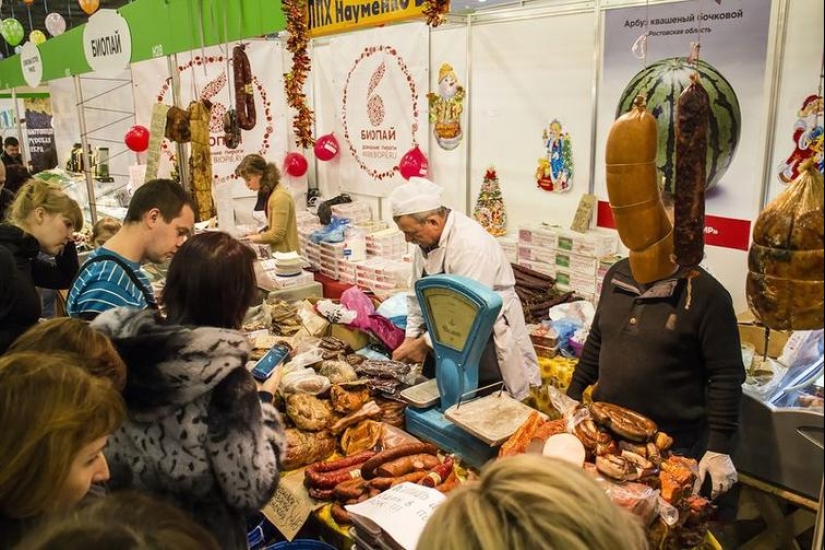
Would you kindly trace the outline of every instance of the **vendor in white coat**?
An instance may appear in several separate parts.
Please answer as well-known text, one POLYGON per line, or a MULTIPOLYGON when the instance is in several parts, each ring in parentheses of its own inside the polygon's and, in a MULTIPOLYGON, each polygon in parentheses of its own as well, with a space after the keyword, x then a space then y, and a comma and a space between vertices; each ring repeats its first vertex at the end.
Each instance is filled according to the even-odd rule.
MULTIPOLYGON (((537 358, 526 329, 521 303, 514 290, 515 280, 512 269, 498 242, 475 221, 460 213, 448 209, 441 204, 442 187, 424 178, 412 177, 409 182, 397 188, 389 197, 395 223, 405 235, 406 241, 418 245, 414 254, 412 284, 425 276, 444 273, 465 276, 488 286, 502 297, 503 306, 489 342, 480 362, 479 387, 503 380, 508 392, 517 400, 528 398, 530 386, 539 386, 541 382, 537 358)), ((415 292, 410 292, 408 299, 408 317, 405 342, 392 354, 395 361, 424 362, 433 348, 415 292)), ((434 376, 433 372, 428 373, 425 362, 425 375, 434 376)))

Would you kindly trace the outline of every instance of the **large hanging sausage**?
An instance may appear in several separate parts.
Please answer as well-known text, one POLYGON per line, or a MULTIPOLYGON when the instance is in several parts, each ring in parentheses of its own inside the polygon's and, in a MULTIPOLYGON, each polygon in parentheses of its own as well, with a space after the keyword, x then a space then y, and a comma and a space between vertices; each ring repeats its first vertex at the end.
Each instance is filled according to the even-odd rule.
POLYGON ((233 65, 235 92, 235 107, 238 124, 240 128, 247 131, 253 129, 256 123, 256 117, 254 93, 252 78, 251 66, 248 58, 246 54, 244 45, 237 45, 233 50, 233 65))
POLYGON ((708 120, 710 116, 709 96, 698 80, 697 73, 690 74, 691 83, 681 94, 678 101, 678 113, 676 155, 676 167, 674 189, 674 251, 676 263, 684 267, 698 266, 704 256, 705 192, 708 120))
POLYGON ((641 283, 650 283, 668 276, 676 269, 671 259, 673 244, 672 227, 662 203, 658 186, 655 160, 658 142, 656 121, 646 108, 646 99, 642 96, 638 96, 631 111, 618 118, 611 127, 606 144, 606 178, 608 195, 616 227, 623 243, 630 250, 629 259, 634 278, 641 283))
POLYGON ((191 152, 189 161, 191 180, 191 192, 195 207, 195 213, 196 221, 204 221, 213 217, 216 213, 212 195, 212 186, 213 180, 209 125, 210 119, 210 109, 203 101, 193 101, 189 106, 188 112, 191 137, 191 152))

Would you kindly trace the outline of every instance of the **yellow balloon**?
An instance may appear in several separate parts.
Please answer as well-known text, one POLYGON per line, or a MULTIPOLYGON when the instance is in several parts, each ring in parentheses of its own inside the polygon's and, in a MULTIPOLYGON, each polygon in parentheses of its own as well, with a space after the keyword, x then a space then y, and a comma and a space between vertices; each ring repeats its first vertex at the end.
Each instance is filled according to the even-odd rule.
POLYGON ((98 9, 100 4, 99 0, 79 0, 79 4, 81 8, 86 14, 91 15, 98 9))
POLYGON ((38 30, 33 30, 29 36, 29 40, 36 45, 39 45, 45 42, 47 39, 46 35, 42 31, 38 30))

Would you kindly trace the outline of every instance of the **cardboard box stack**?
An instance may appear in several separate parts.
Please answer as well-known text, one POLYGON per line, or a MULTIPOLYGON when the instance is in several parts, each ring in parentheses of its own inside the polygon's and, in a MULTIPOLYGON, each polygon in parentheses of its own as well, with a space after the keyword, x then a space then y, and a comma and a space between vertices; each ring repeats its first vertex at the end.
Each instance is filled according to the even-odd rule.
POLYGON ((518 255, 518 236, 506 235, 501 237, 497 237, 496 239, 501 246, 507 260, 512 263, 517 263, 518 255))
POLYGON ((408 288, 408 282, 411 270, 409 262, 384 258, 373 257, 356 264, 356 273, 357 285, 364 290, 371 290, 381 297, 388 296, 396 292, 403 291, 408 288))
POLYGON ((330 208, 333 217, 341 219, 348 219, 351 225, 372 220, 372 213, 371 208, 368 203, 361 201, 353 201, 353 202, 334 205, 330 208))
POLYGON ((562 291, 574 291, 588 300, 595 301, 598 294, 603 275, 599 270, 605 265, 612 265, 618 258, 616 254, 618 243, 617 236, 611 232, 597 230, 584 233, 579 233, 556 226, 541 224, 522 226, 519 231, 518 250, 518 264, 548 275, 556 279, 557 288, 562 291))

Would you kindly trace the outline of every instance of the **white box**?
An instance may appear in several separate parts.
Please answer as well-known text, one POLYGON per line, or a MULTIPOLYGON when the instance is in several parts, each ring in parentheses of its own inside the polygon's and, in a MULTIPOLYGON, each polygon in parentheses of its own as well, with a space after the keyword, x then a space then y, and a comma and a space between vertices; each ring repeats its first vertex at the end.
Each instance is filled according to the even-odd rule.
POLYGON ((556 264, 556 252, 554 248, 530 245, 519 243, 518 248, 518 258, 534 261, 538 261, 550 264, 556 264))
POLYGON ((593 276, 589 277, 579 275, 574 273, 571 277, 570 281, 570 285, 577 293, 596 294, 598 288, 596 279, 593 276))
POLYGON ((561 250, 555 250, 555 254, 554 263, 556 267, 566 270, 574 274, 578 274, 589 277, 594 278, 597 274, 599 266, 599 259, 594 257, 584 256, 561 250))
POLYGON ((556 274, 556 269, 553 265, 543 262, 536 261, 519 258, 517 264, 532 270, 549 276, 555 278, 556 274))
POLYGON ((531 224, 520 227, 518 239, 520 243, 536 246, 541 246, 556 247, 558 231, 561 229, 557 226, 553 226, 541 223, 543 224, 531 224))
POLYGON ((618 240, 615 232, 598 231, 598 230, 585 233, 579 233, 569 230, 559 229, 557 232, 557 238, 555 246, 558 250, 572 252, 584 256, 589 256, 598 258, 615 254, 618 247, 618 240))

